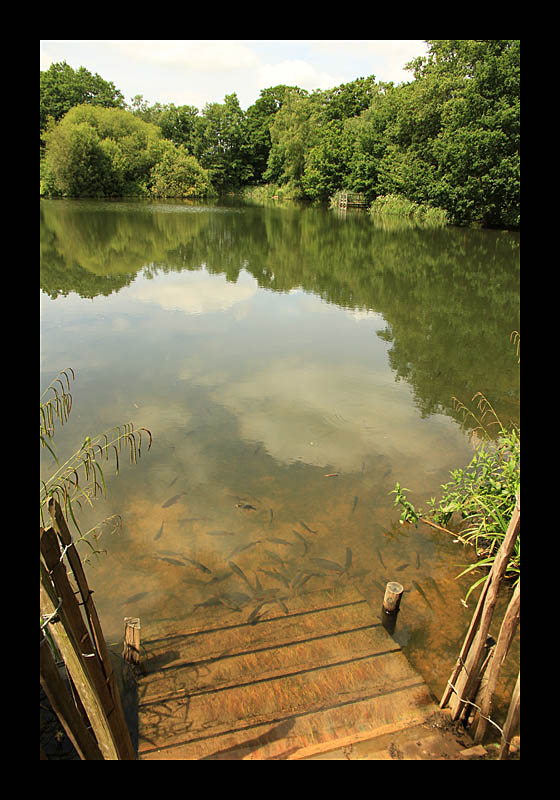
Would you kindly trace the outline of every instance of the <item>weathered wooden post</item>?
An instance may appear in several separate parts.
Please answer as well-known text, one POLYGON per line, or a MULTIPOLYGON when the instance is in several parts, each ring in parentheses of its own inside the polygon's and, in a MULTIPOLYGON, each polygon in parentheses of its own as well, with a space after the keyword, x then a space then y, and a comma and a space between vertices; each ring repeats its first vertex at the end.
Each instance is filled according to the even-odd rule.
POLYGON ((396 619, 400 606, 402 595, 404 588, 399 582, 391 581, 386 584, 382 610, 382 624, 391 636, 395 629, 396 619))
POLYGON ((140 665, 140 633, 141 627, 139 618, 129 617, 124 617, 125 627, 123 653, 123 659, 134 666, 140 665))

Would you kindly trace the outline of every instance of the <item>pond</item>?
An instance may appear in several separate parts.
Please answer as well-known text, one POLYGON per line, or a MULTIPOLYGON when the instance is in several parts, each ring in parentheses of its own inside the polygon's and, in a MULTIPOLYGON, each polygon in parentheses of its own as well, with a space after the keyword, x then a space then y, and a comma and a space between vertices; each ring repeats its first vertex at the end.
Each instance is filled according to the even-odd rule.
MULTIPOLYGON (((439 699, 473 614, 477 594, 461 604, 471 580, 455 578, 474 557, 451 537, 426 526, 401 526, 391 491, 398 480, 412 502, 424 507, 453 469, 467 465, 473 454, 473 436, 452 404, 454 396, 473 409, 472 398, 479 390, 489 399, 503 423, 519 420, 519 363, 509 335, 519 328, 519 235, 503 231, 422 228, 392 219, 293 205, 251 205, 229 197, 228 202, 41 200, 41 391, 67 366, 74 370, 72 415, 54 439, 60 462, 77 450, 85 438, 130 421, 151 431, 154 445, 132 466, 122 455, 118 477, 112 460, 105 465, 107 495, 79 513, 82 533, 116 514, 121 527, 102 526, 101 537, 79 544, 108 643, 122 640, 124 616, 139 616, 144 630, 157 621, 183 619, 202 603, 210 616, 223 603, 249 617, 259 588, 281 604, 294 592, 312 591, 340 582, 353 582, 377 608, 388 580, 399 580, 405 589, 394 637, 439 699)), ((501 690, 506 697, 517 677, 518 662, 503 676, 501 690)), ((42 451, 42 476, 53 473, 53 459, 42 451)), ((510 658, 518 658, 518 637, 510 658)))

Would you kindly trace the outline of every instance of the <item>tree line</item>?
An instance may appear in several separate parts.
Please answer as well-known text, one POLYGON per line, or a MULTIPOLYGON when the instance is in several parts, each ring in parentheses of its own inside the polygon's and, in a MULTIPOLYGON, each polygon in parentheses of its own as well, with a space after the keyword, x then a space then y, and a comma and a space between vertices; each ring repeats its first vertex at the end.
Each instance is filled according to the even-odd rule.
POLYGON ((127 103, 115 85, 81 67, 76 71, 62 61, 41 72, 41 193, 48 196, 125 196, 202 197, 263 185, 297 199, 323 203, 340 190, 363 193, 370 204, 377 198, 395 194, 415 203, 445 210, 452 224, 518 228, 520 223, 520 40, 428 40, 428 54, 405 65, 412 75, 410 82, 396 85, 362 77, 332 89, 309 92, 298 87, 281 85, 261 90, 258 100, 244 112, 235 92, 225 96, 223 103, 207 103, 202 110, 190 105, 148 104, 140 94, 127 103))

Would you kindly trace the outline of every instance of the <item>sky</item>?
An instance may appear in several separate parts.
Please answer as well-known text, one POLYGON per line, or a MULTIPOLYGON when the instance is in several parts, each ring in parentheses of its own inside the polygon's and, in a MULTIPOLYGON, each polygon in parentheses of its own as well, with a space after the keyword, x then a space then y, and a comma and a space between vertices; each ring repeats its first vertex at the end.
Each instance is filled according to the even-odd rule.
POLYGON ((374 75, 377 81, 409 82, 413 79, 412 73, 402 69, 414 57, 426 55, 428 47, 424 40, 248 40, 233 39, 207 40, 69 40, 40 40, 40 70, 47 70, 51 63, 66 61, 74 70, 82 66, 90 72, 114 84, 129 104, 135 95, 142 95, 149 105, 158 102, 163 104, 192 105, 202 110, 206 103, 223 102, 226 94, 236 93, 241 107, 244 111, 257 100, 262 89, 282 84, 297 86, 308 91, 329 89, 362 77, 374 75))

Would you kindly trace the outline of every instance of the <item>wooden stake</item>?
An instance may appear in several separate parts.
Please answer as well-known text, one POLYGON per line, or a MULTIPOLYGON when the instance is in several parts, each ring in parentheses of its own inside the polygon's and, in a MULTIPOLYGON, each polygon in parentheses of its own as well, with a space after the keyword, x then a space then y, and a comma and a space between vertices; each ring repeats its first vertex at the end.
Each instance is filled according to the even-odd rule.
POLYGON ((136 665, 140 665, 140 633, 141 627, 139 618, 124 617, 125 627, 123 654, 123 659, 129 663, 136 665))
POLYGON ((481 743, 484 737, 488 722, 487 718, 491 717, 493 695, 496 689, 500 669, 504 662, 520 618, 520 582, 518 582, 503 619, 494 654, 488 672, 486 685, 481 695, 480 704, 480 713, 474 737, 475 743, 481 743))
POLYGON ((92 728, 104 760, 119 760, 118 751, 105 712, 92 682, 84 666, 80 644, 76 641, 65 615, 65 609, 58 602, 48 572, 40 562, 41 579, 40 588, 40 608, 43 618, 50 618, 49 629, 64 660, 71 678, 87 711, 92 728))
MULTIPOLYGON (((457 720, 461 715, 466 701, 473 701, 473 690, 476 684, 484 654, 484 648, 498 595, 501 582, 506 569, 520 529, 520 511, 519 498, 511 518, 505 537, 497 554, 485 585, 485 593, 484 604, 480 612, 478 605, 474 616, 480 619, 479 626, 465 659, 460 656, 460 666, 453 673, 458 675, 456 681, 449 681, 455 686, 455 693, 450 702, 453 720, 457 720)), ((467 638, 471 637, 470 629, 467 638)))
POLYGON ((385 595, 384 594, 383 606, 384 610, 389 613, 396 613, 399 609, 403 591, 404 591, 404 587, 400 583, 391 581, 386 584, 385 595))
POLYGON ((512 733, 519 720, 520 708, 520 671, 516 683, 513 693, 507 717, 504 725, 500 751, 498 756, 498 760, 504 760, 508 758, 510 742, 512 733))
POLYGON ((40 681, 53 710, 82 760, 103 760, 103 757, 95 739, 87 729, 82 718, 78 712, 62 679, 45 636, 41 630, 40 635, 40 681))
POLYGON ((126 760, 136 760, 136 755, 125 719, 117 683, 97 612, 81 561, 59 504, 54 498, 50 498, 48 506, 54 527, 62 543, 66 548, 66 555, 79 589, 85 613, 101 664, 105 682, 112 700, 113 710, 108 712, 108 718, 118 742, 121 759, 126 760))

